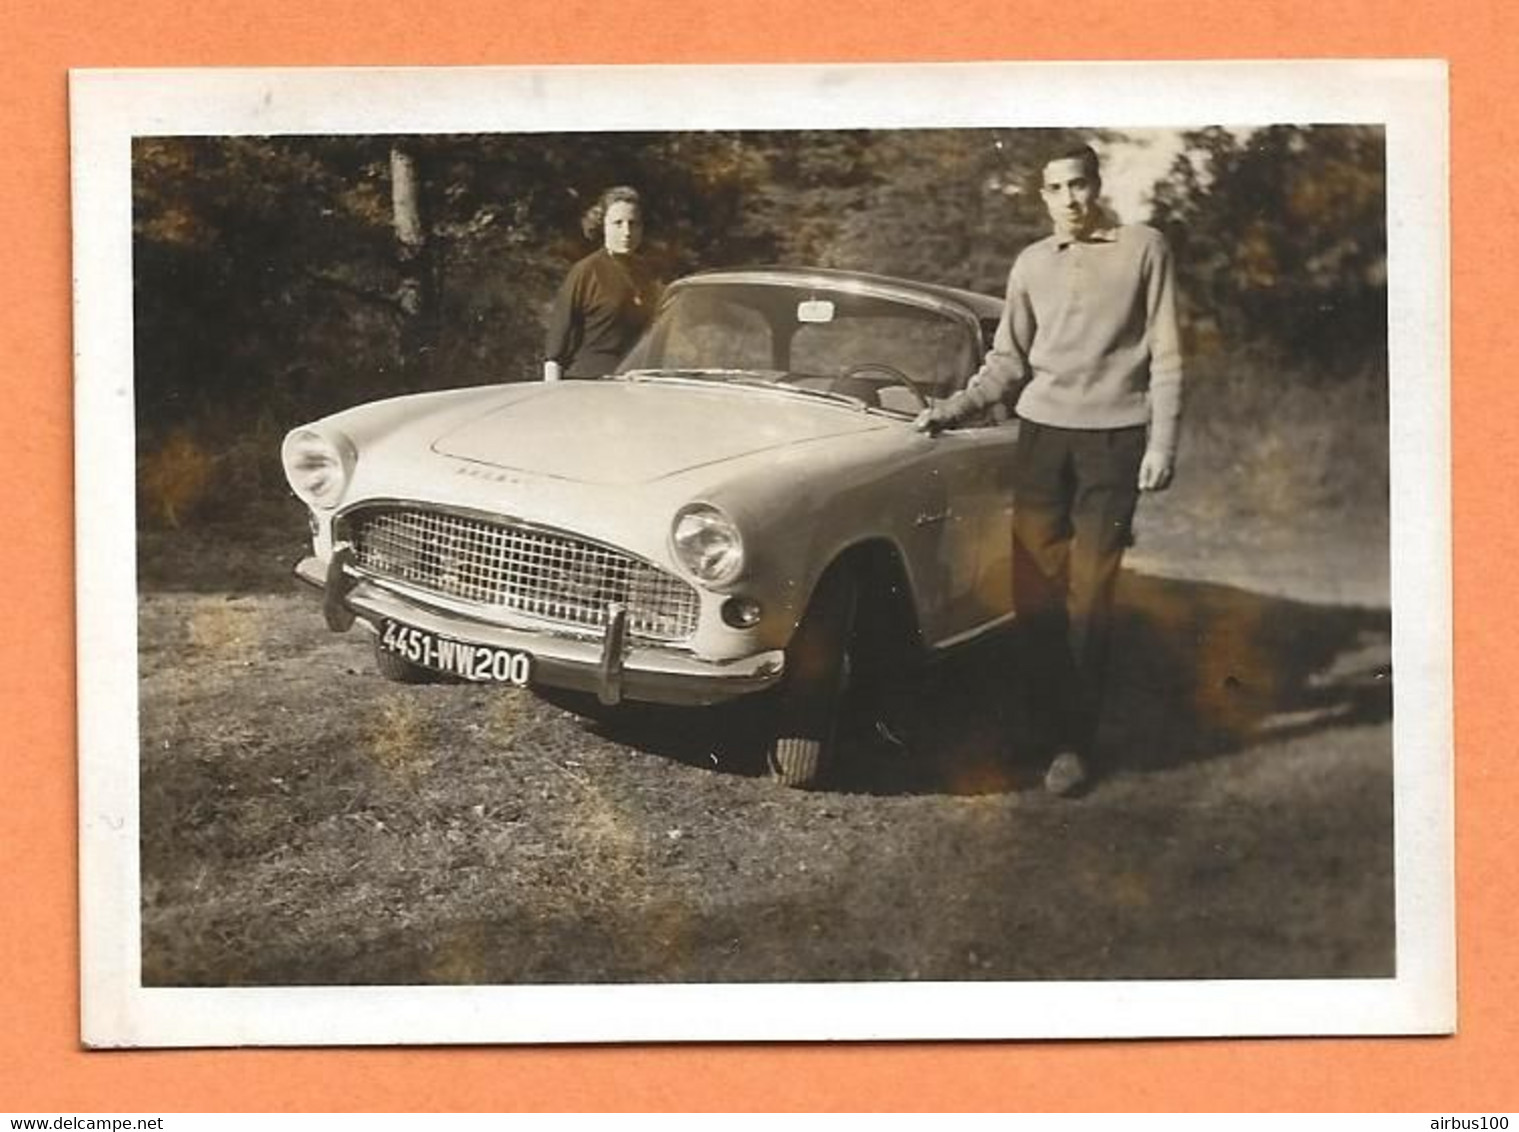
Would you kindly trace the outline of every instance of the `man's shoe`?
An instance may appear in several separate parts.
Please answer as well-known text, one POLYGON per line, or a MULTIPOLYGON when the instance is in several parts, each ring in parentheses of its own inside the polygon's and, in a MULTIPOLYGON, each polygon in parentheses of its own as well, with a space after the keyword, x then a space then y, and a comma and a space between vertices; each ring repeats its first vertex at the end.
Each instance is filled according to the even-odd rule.
POLYGON ((1090 782, 1090 774, 1088 766, 1081 756, 1074 751, 1066 750, 1057 754, 1051 762, 1045 774, 1043 782, 1045 791, 1055 796, 1069 797, 1081 791, 1090 782))

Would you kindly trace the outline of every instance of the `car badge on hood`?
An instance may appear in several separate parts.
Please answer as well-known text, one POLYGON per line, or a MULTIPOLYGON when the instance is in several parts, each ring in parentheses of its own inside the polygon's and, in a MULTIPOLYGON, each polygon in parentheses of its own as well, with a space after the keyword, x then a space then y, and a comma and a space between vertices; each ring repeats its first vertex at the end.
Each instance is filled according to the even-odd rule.
POLYGON ((455 474, 497 483, 519 482, 519 478, 504 470, 490 468, 474 463, 465 461, 457 457, 453 457, 460 465, 456 467, 455 474))

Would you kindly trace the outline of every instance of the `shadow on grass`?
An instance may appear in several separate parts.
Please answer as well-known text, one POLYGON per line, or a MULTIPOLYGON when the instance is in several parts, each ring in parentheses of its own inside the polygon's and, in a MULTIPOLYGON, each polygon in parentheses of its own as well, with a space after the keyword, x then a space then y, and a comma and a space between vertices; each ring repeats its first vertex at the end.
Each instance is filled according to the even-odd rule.
MULTIPOLYGON (((1147 772, 1203 761, 1274 741, 1384 721, 1391 718, 1390 614, 1385 610, 1313 605, 1220 585, 1128 574, 1122 578, 1110 689, 1100 742, 1114 772, 1147 772)), ((1014 633, 976 644, 855 707, 827 788, 877 794, 984 794, 1026 788, 1037 783, 1048 753, 1034 740, 1021 690, 1028 658, 1014 633)), ((764 713, 749 704, 706 711, 637 707, 592 725, 607 737, 655 755, 742 775, 764 774, 764 713)))

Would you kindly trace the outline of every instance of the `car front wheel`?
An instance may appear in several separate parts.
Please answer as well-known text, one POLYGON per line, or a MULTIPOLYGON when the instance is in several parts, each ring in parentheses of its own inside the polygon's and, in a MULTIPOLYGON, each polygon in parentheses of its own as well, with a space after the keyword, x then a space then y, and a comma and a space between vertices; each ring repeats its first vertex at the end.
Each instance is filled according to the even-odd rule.
POLYGON ((800 788, 814 787, 823 776, 836 743, 852 666, 851 651, 859 602, 859 586, 851 572, 837 567, 822 578, 786 652, 787 676, 778 693, 774 739, 770 745, 768 761, 773 776, 784 785, 800 788))

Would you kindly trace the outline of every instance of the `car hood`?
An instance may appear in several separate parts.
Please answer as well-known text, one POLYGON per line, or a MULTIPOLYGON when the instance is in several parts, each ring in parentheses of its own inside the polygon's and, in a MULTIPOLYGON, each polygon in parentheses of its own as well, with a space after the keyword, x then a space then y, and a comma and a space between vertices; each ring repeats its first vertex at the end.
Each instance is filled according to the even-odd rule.
POLYGON ((817 401, 782 392, 730 385, 639 381, 567 381, 543 386, 536 393, 483 409, 479 415, 444 432, 431 443, 434 453, 488 467, 585 483, 614 484, 645 483, 720 462, 815 440, 884 428, 888 422, 847 405, 817 401))

